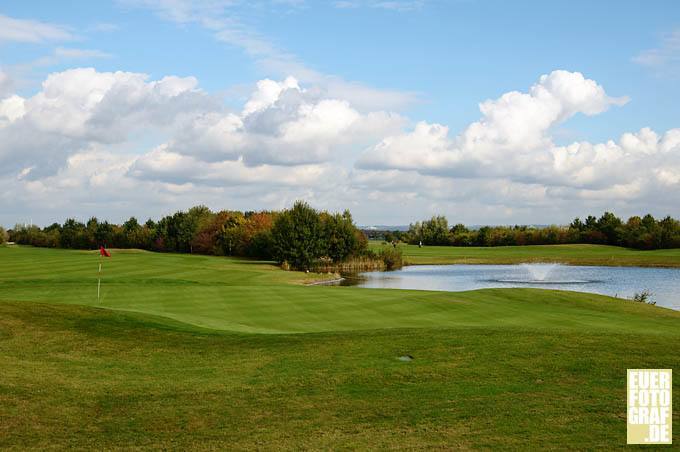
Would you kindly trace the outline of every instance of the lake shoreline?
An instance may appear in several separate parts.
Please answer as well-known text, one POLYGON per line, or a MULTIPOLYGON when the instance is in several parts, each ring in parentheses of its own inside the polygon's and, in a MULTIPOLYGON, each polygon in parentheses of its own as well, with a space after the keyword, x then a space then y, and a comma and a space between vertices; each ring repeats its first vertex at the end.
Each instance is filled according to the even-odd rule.
MULTIPOLYGON (((436 265, 459 264, 484 265, 533 263, 559 263, 572 266, 644 267, 663 268, 680 268, 680 249, 638 250, 614 246, 577 244, 569 245, 534 245, 483 247, 425 246, 401 244, 397 247, 402 253, 403 265, 436 265)), ((390 245, 377 241, 372 241, 369 245, 372 250, 377 250, 390 245)))
POLYGON ((680 290, 680 269, 672 268, 628 266, 580 265, 565 265, 557 262, 541 263, 524 263, 517 264, 447 264, 407 266, 389 273, 376 271, 342 275, 345 279, 338 285, 377 289, 418 290, 456 292, 485 289, 531 288, 591 293, 629 300, 642 293, 648 293, 659 306, 678 311, 680 307, 680 301, 676 295, 680 290))
MULTIPOLYGON (((494 260, 477 260, 473 259, 461 260, 455 259, 444 261, 424 261, 416 262, 404 261, 403 267, 430 265, 508 265, 533 264, 559 264, 569 266, 595 266, 618 267, 660 268, 680 268, 680 263, 636 263, 597 261, 579 261, 561 260, 557 259, 553 260, 506 260, 502 259, 494 260)), ((384 270, 388 272, 393 270, 384 270)))

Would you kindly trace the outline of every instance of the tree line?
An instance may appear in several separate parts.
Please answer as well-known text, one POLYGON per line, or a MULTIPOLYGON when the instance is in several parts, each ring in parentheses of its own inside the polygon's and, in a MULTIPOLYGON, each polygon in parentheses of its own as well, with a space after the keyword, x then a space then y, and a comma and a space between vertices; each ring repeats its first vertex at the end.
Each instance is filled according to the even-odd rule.
POLYGON ((367 237, 355 226, 349 210, 342 213, 331 213, 314 209, 304 202, 297 201, 291 209, 280 211, 243 212, 226 210, 214 212, 205 206, 198 206, 163 217, 157 222, 150 219, 141 225, 134 216, 121 224, 115 224, 93 218, 84 223, 72 218, 62 224, 56 223, 46 227, 19 225, 9 231, 9 239, 16 243, 44 247, 79 249, 95 249, 101 246, 113 248, 135 248, 154 251, 250 257, 276 261, 288 268, 306 270, 315 268, 318 263, 325 268, 360 257, 363 263, 380 261, 389 266, 394 258, 394 251, 374 252, 368 249, 367 237))
MULTIPOLYGON (((143 224, 133 217, 121 224, 115 224, 93 218, 84 223, 72 218, 46 227, 18 225, 8 231, 0 228, 0 244, 7 241, 34 246, 79 249, 95 249, 102 245, 114 248, 136 248, 153 251, 248 257, 272 260, 294 269, 335 268, 341 263, 361 262, 364 267, 380 263, 385 268, 400 267, 402 260, 398 249, 391 247, 373 251, 368 248, 366 235, 356 227, 349 211, 334 213, 316 210, 303 202, 296 202, 292 208, 281 211, 213 211, 202 205, 163 217, 157 222, 150 219, 143 224)), ((607 244, 639 249, 680 248, 680 222, 669 216, 657 220, 651 215, 629 217, 625 222, 610 212, 606 212, 598 218, 591 215, 582 220, 578 217, 567 226, 532 227, 528 226, 486 226, 473 230, 460 223, 450 226, 445 216, 437 216, 410 225, 408 231, 371 231, 371 238, 382 238, 389 242, 402 242, 414 244, 461 246, 500 246, 586 243, 591 244, 607 244)))
POLYGON ((598 218, 591 215, 582 220, 578 217, 567 226, 550 225, 545 227, 517 226, 486 226, 475 229, 471 229, 462 224, 455 224, 451 228, 445 216, 435 216, 428 220, 411 224, 408 231, 385 231, 382 235, 387 242, 399 241, 412 244, 463 246, 501 246, 563 244, 603 244, 621 246, 638 249, 647 249, 680 248, 680 221, 668 216, 658 220, 649 214, 642 217, 634 216, 625 221, 610 212, 606 212, 598 218))

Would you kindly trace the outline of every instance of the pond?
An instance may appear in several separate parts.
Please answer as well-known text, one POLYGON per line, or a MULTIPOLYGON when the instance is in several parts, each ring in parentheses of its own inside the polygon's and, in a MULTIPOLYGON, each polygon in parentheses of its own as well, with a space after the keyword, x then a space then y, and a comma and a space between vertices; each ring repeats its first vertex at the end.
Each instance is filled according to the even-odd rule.
POLYGON ((433 265, 409 266, 399 270, 387 272, 367 272, 356 275, 347 275, 341 285, 352 285, 367 288, 379 288, 456 291, 491 288, 528 287, 588 292, 627 298, 645 290, 651 292, 651 299, 659 305, 680 311, 680 269, 659 268, 592 266, 569 266, 557 264, 521 264, 517 265, 433 265))

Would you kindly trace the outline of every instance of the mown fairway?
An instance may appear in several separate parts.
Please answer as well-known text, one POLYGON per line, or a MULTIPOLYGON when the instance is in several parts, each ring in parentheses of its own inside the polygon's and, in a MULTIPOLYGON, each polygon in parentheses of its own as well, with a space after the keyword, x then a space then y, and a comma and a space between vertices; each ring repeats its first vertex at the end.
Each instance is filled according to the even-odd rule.
MULTIPOLYGON (((554 262, 575 265, 634 266, 657 267, 680 267, 680 249, 669 249, 645 251, 602 245, 575 244, 571 245, 548 245, 485 247, 423 246, 400 244, 405 262, 409 264, 510 264, 530 262, 554 262)), ((385 246, 390 246, 378 241, 371 241, 370 246, 375 249, 385 246)))
MULTIPOLYGON (((113 258, 105 260, 101 309, 96 308, 96 253, 0 246, 0 448, 109 448, 138 446, 152 448, 420 448, 430 446, 448 448, 591 448, 625 446, 625 368, 677 368, 680 363, 680 313, 600 296, 536 290, 491 290, 463 293, 420 292, 331 287, 305 287, 299 283, 319 276, 279 271, 269 264, 210 257, 113 251, 113 258), (415 360, 403 363, 395 358, 408 352, 415 360)), ((680 390, 676 377, 674 402, 677 407, 680 390)))

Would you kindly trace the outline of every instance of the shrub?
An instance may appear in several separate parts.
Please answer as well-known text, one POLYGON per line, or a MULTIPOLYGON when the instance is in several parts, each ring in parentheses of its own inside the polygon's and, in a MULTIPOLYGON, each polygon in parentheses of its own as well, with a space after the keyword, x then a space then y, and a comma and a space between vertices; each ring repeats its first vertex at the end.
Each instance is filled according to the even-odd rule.
POLYGON ((650 304, 650 305, 654 305, 657 303, 651 299, 652 293, 648 290, 646 289, 638 293, 637 292, 633 295, 632 300, 632 301, 636 302, 650 304))

